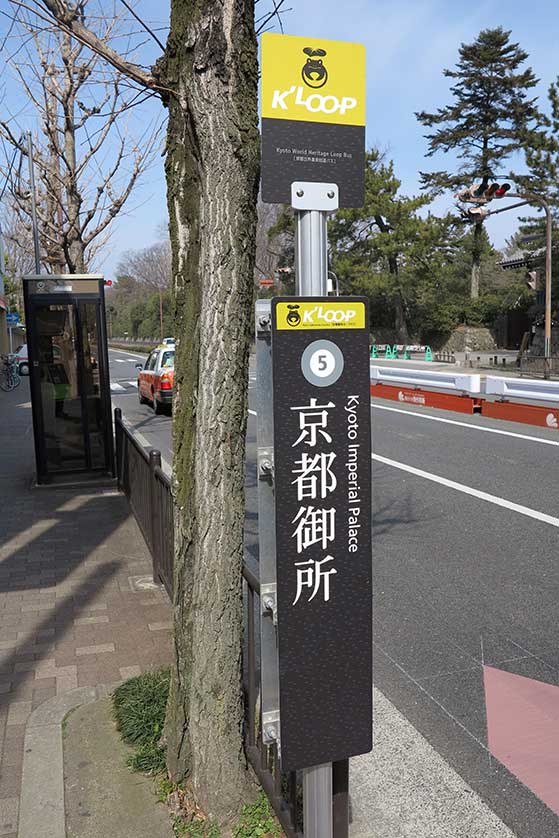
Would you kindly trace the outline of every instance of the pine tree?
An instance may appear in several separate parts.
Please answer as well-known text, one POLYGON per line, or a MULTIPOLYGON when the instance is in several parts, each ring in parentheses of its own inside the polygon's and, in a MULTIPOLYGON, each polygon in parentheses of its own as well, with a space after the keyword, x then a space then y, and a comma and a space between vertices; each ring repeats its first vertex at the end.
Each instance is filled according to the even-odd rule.
MULTIPOLYGON (((430 196, 407 197, 400 194, 400 182, 395 175, 392 161, 386 161, 375 148, 366 155, 365 188, 365 204, 363 208, 340 210, 329 225, 332 266, 340 281, 343 293, 365 294, 371 299, 371 318, 373 329, 385 329, 394 333, 399 343, 409 343, 411 336, 421 334, 425 307, 418 303, 419 298, 437 298, 443 305, 440 282, 444 280, 442 267, 448 264, 449 253, 454 249, 454 235, 449 218, 422 217, 418 212, 430 202, 430 196)), ((445 326, 455 324, 444 314, 445 326)))
MULTIPOLYGON (((545 119, 537 107, 537 97, 530 98, 529 93, 536 85, 538 81, 530 67, 523 67, 529 55, 517 44, 509 42, 511 32, 500 27, 481 31, 472 44, 461 44, 456 69, 443 71, 445 76, 454 81, 450 89, 453 97, 452 103, 432 113, 422 111, 415 114, 424 127, 435 129, 425 137, 428 141, 427 158, 439 152, 456 152, 457 162, 454 171, 439 171, 421 174, 423 186, 436 192, 470 185, 475 181, 491 180, 502 175, 503 168, 514 152, 540 146, 545 119)), ((483 221, 478 221, 475 226, 471 281, 471 297, 479 297, 479 283, 483 221)))

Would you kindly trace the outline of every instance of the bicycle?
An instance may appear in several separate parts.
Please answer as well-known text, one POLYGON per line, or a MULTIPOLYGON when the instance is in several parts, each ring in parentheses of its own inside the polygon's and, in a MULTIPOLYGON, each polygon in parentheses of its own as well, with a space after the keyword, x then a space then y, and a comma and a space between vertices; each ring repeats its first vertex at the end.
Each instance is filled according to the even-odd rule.
POLYGON ((17 356, 11 353, 2 357, 3 363, 0 369, 0 388, 4 391, 10 391, 16 388, 20 383, 20 378, 17 363, 17 356))

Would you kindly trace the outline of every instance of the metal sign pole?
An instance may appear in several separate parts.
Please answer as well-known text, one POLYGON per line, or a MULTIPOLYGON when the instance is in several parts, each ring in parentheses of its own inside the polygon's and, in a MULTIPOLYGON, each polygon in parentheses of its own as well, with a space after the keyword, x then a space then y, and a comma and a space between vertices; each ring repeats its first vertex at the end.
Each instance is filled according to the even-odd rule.
POLYGON ((13 354, 13 328, 14 327, 10 326, 8 327, 9 333, 9 352, 13 354))
MULTIPOLYGON (((296 213, 296 295, 304 297, 314 296, 321 297, 327 296, 328 272, 327 229, 327 209, 302 209, 303 206, 321 206, 336 209, 338 204, 336 187, 330 184, 293 183, 292 188, 292 199, 294 208, 301 207, 296 213)), ((304 769, 303 775, 304 838, 333 838, 332 786, 332 763, 327 763, 304 769)))

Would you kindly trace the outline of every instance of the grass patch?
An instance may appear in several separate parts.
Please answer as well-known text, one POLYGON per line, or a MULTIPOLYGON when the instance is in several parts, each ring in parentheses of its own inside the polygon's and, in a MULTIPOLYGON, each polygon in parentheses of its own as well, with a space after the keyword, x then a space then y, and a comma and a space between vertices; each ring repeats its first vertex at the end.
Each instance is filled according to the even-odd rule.
POLYGON ((258 800, 253 804, 244 806, 242 812, 239 822, 233 830, 232 834, 233 838, 279 838, 284 834, 276 819, 266 795, 262 792, 259 796, 258 800))
MULTIPOLYGON (((128 766, 136 771, 162 775, 165 769, 166 748, 159 746, 163 731, 170 678, 169 669, 156 672, 149 672, 128 680, 116 689, 112 696, 114 717, 117 729, 125 742, 134 748, 127 761, 128 766)), ((215 822, 205 819, 200 811, 191 803, 188 790, 174 784, 164 776, 159 776, 157 788, 157 797, 160 802, 169 802, 173 812, 184 812, 184 816, 178 814, 173 817, 172 826, 176 838, 220 838, 221 830, 215 822), (173 797, 178 805, 172 805, 173 797)), ((232 838, 281 838, 283 832, 274 815, 266 795, 262 792, 254 804, 244 806, 239 820, 232 833, 232 838)))
POLYGON ((176 817, 173 822, 173 830, 177 838, 221 838, 221 832, 217 824, 206 821, 198 821, 187 823, 180 817, 176 817))
POLYGON ((147 672, 137 677, 130 679, 117 688, 113 694, 113 713, 117 728, 123 740, 135 749, 126 762, 133 770, 145 773, 157 773, 165 769, 165 748, 159 744, 163 732, 170 677, 169 669, 153 672, 147 672))

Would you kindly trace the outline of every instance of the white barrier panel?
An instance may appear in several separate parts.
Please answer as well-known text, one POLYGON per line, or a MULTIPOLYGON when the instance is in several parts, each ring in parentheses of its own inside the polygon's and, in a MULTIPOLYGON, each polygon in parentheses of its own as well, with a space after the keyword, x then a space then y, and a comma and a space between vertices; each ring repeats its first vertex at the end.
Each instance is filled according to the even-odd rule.
POLYGON ((539 401, 544 401, 559 402, 559 381, 546 381, 542 380, 499 377, 488 376, 486 380, 486 395, 497 395, 509 399, 527 399, 539 401))
POLYGON ((448 372, 428 371, 424 369, 418 370, 413 369, 378 366, 371 364, 371 383, 387 384, 397 386, 409 386, 427 389, 431 388, 465 392, 475 395, 480 394, 480 374, 459 374, 448 372))

